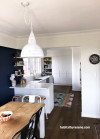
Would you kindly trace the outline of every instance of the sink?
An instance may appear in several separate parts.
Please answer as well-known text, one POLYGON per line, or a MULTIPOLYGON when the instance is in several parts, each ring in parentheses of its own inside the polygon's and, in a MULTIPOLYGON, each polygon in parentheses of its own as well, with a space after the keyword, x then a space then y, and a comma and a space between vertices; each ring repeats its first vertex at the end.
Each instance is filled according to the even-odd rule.
POLYGON ((34 79, 34 81, 37 80, 43 80, 41 79, 34 79))

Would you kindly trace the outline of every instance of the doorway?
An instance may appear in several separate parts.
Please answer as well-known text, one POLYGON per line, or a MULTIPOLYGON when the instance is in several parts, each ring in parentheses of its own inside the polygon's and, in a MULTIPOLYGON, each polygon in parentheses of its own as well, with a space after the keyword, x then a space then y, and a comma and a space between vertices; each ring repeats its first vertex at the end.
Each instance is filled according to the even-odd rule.
POLYGON ((57 85, 63 85, 72 86, 72 90, 79 91, 80 91, 80 64, 81 60, 80 47, 58 47, 60 48, 56 47, 58 48, 46 48, 45 51, 45 56, 48 57, 52 57, 52 73, 54 80, 54 84, 57 85))

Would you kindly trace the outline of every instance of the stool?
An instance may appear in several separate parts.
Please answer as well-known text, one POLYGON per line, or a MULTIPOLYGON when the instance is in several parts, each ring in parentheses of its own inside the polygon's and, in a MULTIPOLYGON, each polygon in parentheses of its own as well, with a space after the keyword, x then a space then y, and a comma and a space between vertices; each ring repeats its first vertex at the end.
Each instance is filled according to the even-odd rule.
MULTIPOLYGON (((40 96, 41 97, 41 101, 43 101, 43 104, 46 99, 46 97, 45 96, 40 96)), ((46 108, 45 107, 46 119, 48 119, 47 112, 46 112, 46 108)), ((40 99, 39 97, 36 98, 39 101, 40 99)), ((42 102, 41 102, 42 103, 42 102)))
POLYGON ((12 99, 12 101, 16 100, 14 101, 19 101, 19 98, 21 98, 21 96, 13 96, 12 99))

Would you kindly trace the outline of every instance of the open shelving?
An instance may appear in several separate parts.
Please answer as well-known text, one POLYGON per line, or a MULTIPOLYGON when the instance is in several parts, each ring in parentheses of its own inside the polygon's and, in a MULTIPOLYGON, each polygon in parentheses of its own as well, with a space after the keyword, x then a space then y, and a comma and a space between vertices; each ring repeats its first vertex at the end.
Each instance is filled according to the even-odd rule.
POLYGON ((15 74, 14 72, 16 80, 16 84, 20 84, 21 79, 23 78, 24 72, 23 68, 24 64, 23 58, 20 57, 20 54, 16 53, 13 55, 13 62, 14 70, 15 74))
POLYGON ((50 57, 45 57, 44 60, 44 70, 45 74, 50 75, 52 75, 52 58, 50 57))

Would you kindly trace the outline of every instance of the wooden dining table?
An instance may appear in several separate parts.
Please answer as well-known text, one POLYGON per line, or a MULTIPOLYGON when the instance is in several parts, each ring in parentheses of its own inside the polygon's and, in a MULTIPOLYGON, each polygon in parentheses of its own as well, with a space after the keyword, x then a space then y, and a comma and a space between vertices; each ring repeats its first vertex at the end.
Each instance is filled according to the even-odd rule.
POLYGON ((36 113, 42 106, 42 111, 40 117, 40 122, 39 126, 40 132, 40 138, 44 138, 45 136, 45 126, 44 111, 44 104, 40 103, 34 103, 20 102, 16 102, 12 101, 10 102, 9 102, 6 104, 0 107, 0 112, 5 111, 12 111, 13 113, 13 114, 10 120, 9 120, 5 122, 0 122, 0 139, 12 139, 13 135, 20 130, 26 126, 24 125, 27 125, 28 124, 30 119, 32 115, 32 114, 36 113))

